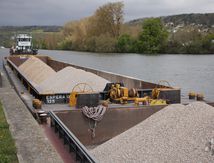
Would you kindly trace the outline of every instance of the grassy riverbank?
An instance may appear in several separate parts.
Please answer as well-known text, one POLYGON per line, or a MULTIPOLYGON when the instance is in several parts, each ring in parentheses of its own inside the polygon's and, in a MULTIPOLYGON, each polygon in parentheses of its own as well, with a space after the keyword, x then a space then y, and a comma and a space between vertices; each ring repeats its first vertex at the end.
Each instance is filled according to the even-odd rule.
POLYGON ((0 162, 7 163, 17 163, 18 161, 16 153, 16 149, 15 144, 10 132, 8 123, 7 123, 2 106, 1 102, 0 105, 0 162))

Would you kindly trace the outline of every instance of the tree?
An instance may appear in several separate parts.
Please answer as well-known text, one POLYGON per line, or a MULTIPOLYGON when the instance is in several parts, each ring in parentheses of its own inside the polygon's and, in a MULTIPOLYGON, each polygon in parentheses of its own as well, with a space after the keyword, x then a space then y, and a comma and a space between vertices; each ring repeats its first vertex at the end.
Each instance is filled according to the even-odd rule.
POLYGON ((116 41, 117 40, 109 35, 101 35, 97 37, 95 37, 96 49, 95 51, 98 52, 104 52, 108 53, 115 52, 116 41))
POLYGON ((86 51, 112 52, 115 51, 117 39, 119 36, 121 31, 121 27, 123 22, 123 3, 121 2, 117 2, 113 3, 109 3, 98 8, 95 13, 91 16, 77 21, 66 23, 63 28, 64 39, 59 43, 58 42, 58 47, 64 49, 68 49, 86 51))
POLYGON ((203 53, 207 53, 212 54, 214 53, 214 34, 210 34, 206 35, 202 40, 202 43, 203 53))
POLYGON ((132 50, 133 42, 134 42, 130 35, 126 34, 121 35, 118 39, 117 44, 117 48, 118 52, 123 52, 121 53, 128 52, 132 52, 132 50))
POLYGON ((123 23, 123 10, 124 4, 121 2, 116 2, 114 3, 109 3, 100 7, 101 8, 97 9, 92 20, 92 24, 94 28, 94 31, 96 31, 95 35, 100 36, 98 35, 108 34, 112 37, 113 37, 117 38, 120 34, 121 26, 123 23))
POLYGON ((57 47, 59 48, 57 49, 66 50, 72 50, 72 39, 70 37, 66 37, 63 41, 59 42, 57 47))
POLYGON ((158 53, 162 52, 165 45, 166 45, 168 34, 160 18, 149 18, 151 19, 147 19, 144 21, 142 26, 143 30, 140 34, 138 44, 137 42, 138 52, 143 53, 158 53))

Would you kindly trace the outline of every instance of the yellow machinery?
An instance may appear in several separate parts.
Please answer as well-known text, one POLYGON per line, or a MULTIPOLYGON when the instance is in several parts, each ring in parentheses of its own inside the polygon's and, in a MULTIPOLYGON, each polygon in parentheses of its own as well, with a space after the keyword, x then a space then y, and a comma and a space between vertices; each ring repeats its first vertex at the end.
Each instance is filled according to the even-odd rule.
POLYGON ((202 93, 200 93, 196 95, 196 100, 199 101, 203 101, 204 99, 204 94, 202 93))
POLYGON ((202 93, 196 93, 192 91, 190 93, 189 91, 188 97, 189 95, 189 99, 195 99, 195 97, 197 101, 203 101, 204 99, 204 94, 202 93))
POLYGON ((134 101, 135 104, 138 105, 141 103, 144 105, 167 105, 166 100, 160 99, 159 98, 160 93, 161 89, 165 89, 168 87, 166 86, 162 86, 161 83, 165 82, 169 85, 167 81, 160 81, 157 85, 152 91, 152 93, 151 97, 147 96, 140 98, 139 99, 137 91, 133 88, 129 90, 125 87, 121 87, 120 84, 114 84, 112 85, 110 90, 109 93, 110 100, 113 102, 124 104, 128 102, 129 101, 134 101))
MULTIPOLYGON (((166 105, 166 100, 159 99, 159 97, 161 89, 165 89, 169 88, 166 86, 162 86, 160 83, 164 81, 162 81, 157 84, 157 86, 152 90, 152 94, 150 98, 150 96, 146 96, 141 98, 139 98, 138 93, 134 88, 130 89, 123 87, 119 83, 110 85, 112 86, 108 93, 109 97, 111 102, 116 103, 125 104, 129 102, 127 101, 133 102, 137 105, 139 105, 141 103, 144 105, 166 105)), ((76 97, 79 97, 83 95, 81 94, 93 94, 93 90, 90 85, 89 85, 86 83, 78 83, 72 90, 69 100, 69 105, 72 106, 72 107, 77 105, 77 99, 80 99, 76 97)))
POLYGON ((192 90, 190 93, 189 91, 188 97, 189 95, 189 99, 196 99, 194 98, 198 95, 194 92, 192 90))
POLYGON ((136 105, 139 105, 141 103, 145 105, 149 105, 149 101, 150 97, 148 96, 141 98, 135 98, 135 101, 134 101, 136 105))
POLYGON ((160 99, 152 99, 148 96, 141 98, 135 98, 135 101, 134 101, 136 105, 139 105, 141 103, 144 105, 149 105, 151 106, 156 105, 166 105, 166 103, 167 105, 166 100, 160 99))
POLYGON ((71 107, 76 106, 76 101, 78 100, 76 100, 78 92, 76 92, 72 91, 69 98, 69 104, 71 107))
POLYGON ((150 101, 150 105, 167 105, 166 100, 160 99, 153 99, 150 101))
POLYGON ((159 96, 161 90, 165 89, 169 89, 171 87, 168 81, 164 80, 160 80, 156 86, 152 91, 152 97, 155 99, 157 99, 159 96))
POLYGON ((170 87, 170 85, 168 81, 164 80, 160 80, 156 86, 152 91, 152 99, 150 101, 150 105, 165 105, 167 104, 166 100, 160 99, 159 98, 160 93, 161 89, 166 89, 170 87))
POLYGON ((132 100, 134 99, 129 97, 129 92, 128 88, 124 87, 121 87, 120 84, 116 84, 115 86, 114 83, 111 87, 111 88, 109 92, 109 96, 111 101, 118 103, 123 103, 121 104, 127 103, 128 100, 132 100))
POLYGON ((160 93, 160 89, 158 88, 154 88, 152 91, 152 98, 154 99, 158 99, 160 93))
POLYGON ((76 106, 77 100, 77 95, 81 93, 89 93, 93 92, 93 90, 91 86, 89 84, 85 83, 80 83, 76 85, 73 87, 73 88, 69 98, 69 104, 71 107, 76 106))

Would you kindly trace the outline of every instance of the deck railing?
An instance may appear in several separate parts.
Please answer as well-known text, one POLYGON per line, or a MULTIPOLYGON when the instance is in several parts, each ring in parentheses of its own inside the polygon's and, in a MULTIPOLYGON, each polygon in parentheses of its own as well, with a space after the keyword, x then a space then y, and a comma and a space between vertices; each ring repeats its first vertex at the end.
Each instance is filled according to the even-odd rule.
POLYGON ((62 138, 64 142, 64 145, 68 145, 69 147, 69 152, 74 152, 76 156, 76 161, 80 161, 82 163, 96 163, 97 161, 90 155, 88 151, 85 147, 76 137, 63 123, 56 115, 54 112, 50 111, 49 113, 51 120, 51 127, 53 127, 56 134, 58 131, 59 135, 59 138, 62 138))

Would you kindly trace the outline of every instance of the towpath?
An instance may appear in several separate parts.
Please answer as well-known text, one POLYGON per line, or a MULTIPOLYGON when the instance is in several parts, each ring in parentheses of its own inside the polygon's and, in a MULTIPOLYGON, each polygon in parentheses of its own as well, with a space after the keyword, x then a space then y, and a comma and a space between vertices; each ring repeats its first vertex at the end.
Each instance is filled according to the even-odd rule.
POLYGON ((2 77, 3 81, 3 86, 0 90, 0 99, 3 105, 4 111, 8 122, 10 126, 10 130, 12 135, 15 140, 17 149, 17 155, 20 163, 43 163, 41 162, 50 163, 59 163, 63 162, 61 158, 51 144, 42 131, 38 124, 17 94, 14 89, 10 84, 4 73, 2 77))

